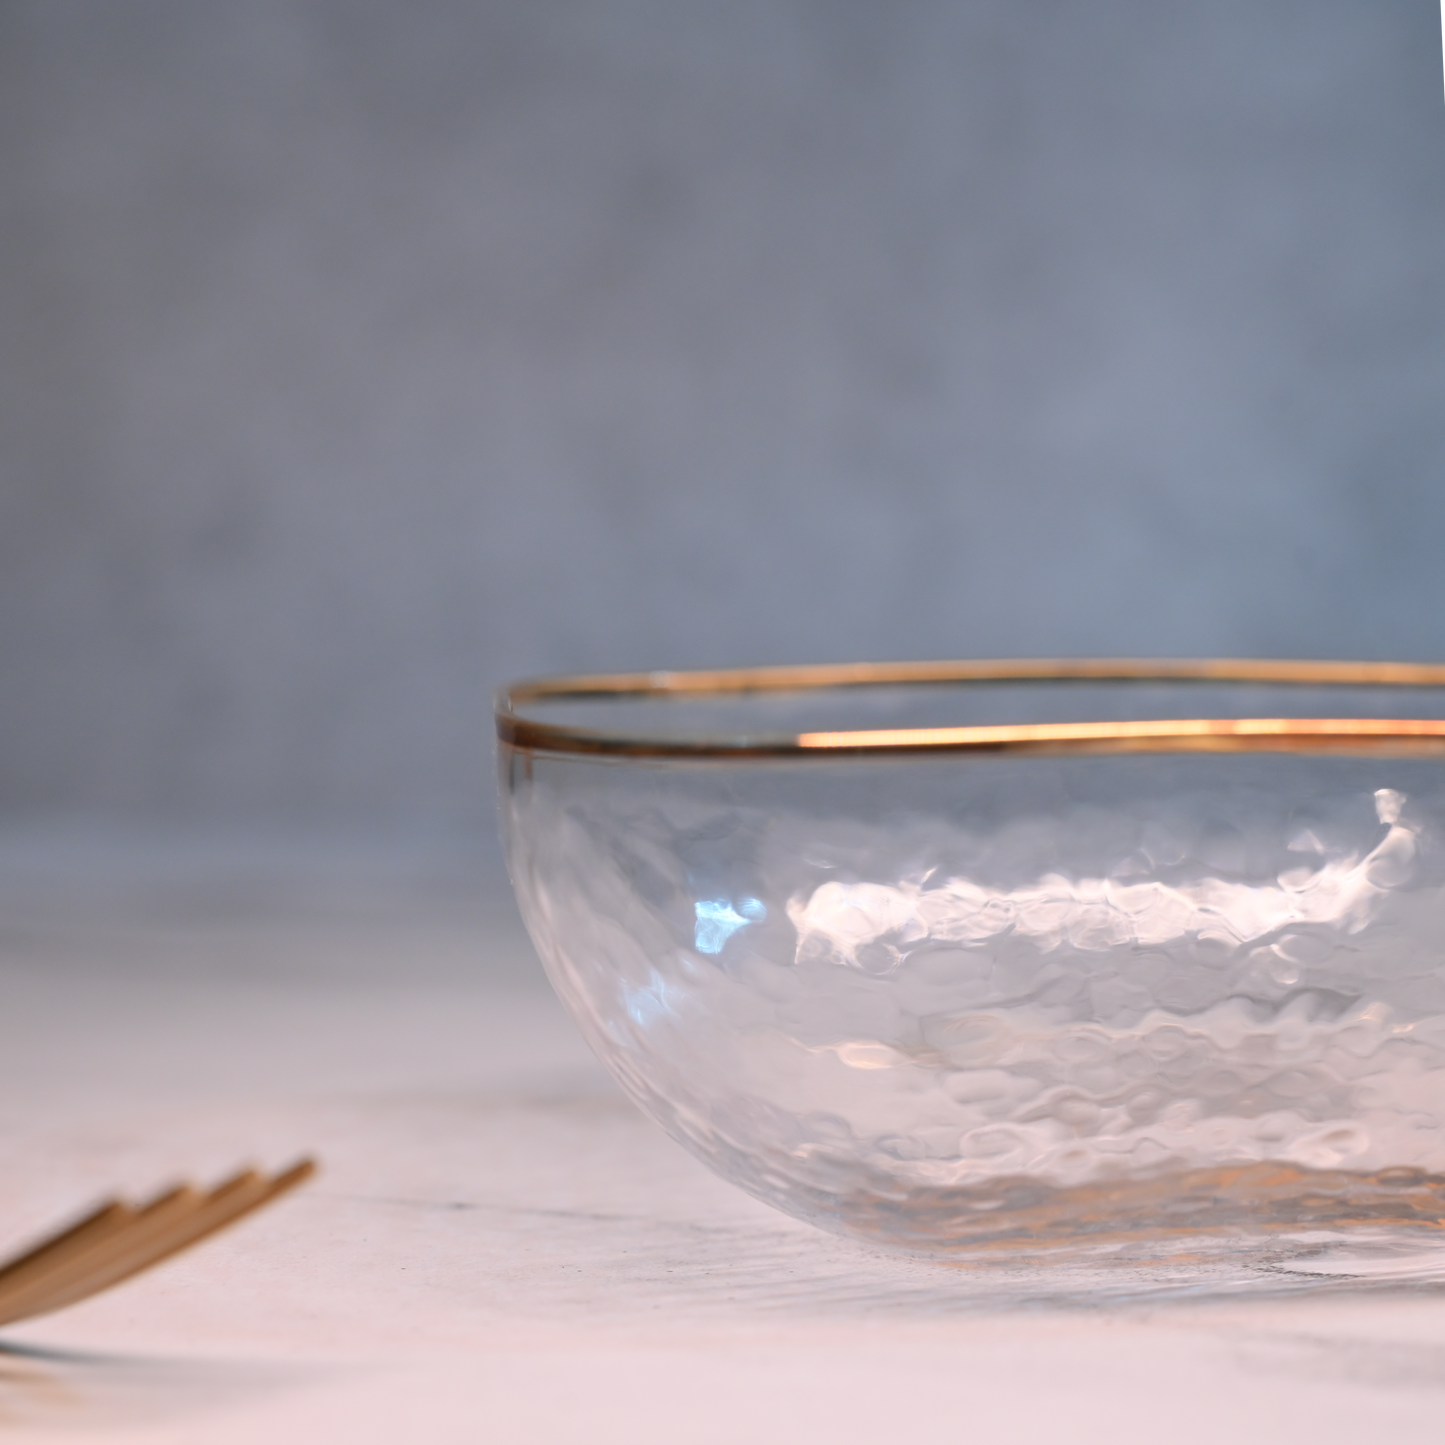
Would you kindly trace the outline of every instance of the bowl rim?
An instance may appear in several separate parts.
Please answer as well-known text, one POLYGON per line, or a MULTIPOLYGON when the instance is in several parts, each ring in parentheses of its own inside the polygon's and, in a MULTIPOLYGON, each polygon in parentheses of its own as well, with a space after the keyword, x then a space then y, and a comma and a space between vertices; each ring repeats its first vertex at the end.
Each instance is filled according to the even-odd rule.
POLYGON ((895 685, 925 686, 969 682, 1248 682, 1308 686, 1445 687, 1445 665, 1428 663, 1206 658, 1186 659, 1058 658, 789 665, 730 669, 560 675, 522 679, 498 690, 495 701, 496 732, 502 747, 530 754, 653 759, 807 759, 947 753, 1099 754, 1153 752, 1297 752, 1407 756, 1445 756, 1445 719, 1317 718, 1204 718, 851 730, 792 733, 736 733, 698 738, 667 738, 550 723, 519 715, 529 703, 632 698, 690 698, 895 685))

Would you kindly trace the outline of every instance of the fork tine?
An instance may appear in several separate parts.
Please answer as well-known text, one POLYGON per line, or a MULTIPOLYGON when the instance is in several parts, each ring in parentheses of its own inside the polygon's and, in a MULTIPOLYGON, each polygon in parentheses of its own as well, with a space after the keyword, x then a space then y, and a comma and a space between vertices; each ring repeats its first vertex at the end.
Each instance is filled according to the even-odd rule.
POLYGON ((205 1195, 186 1186, 166 1193, 135 1213, 128 1228, 111 1235, 95 1249, 32 1282, 31 1286, 2 1302, 0 1325, 56 1310, 112 1286, 188 1246, 297 1183, 312 1171, 309 1165, 292 1169, 277 1181, 267 1181, 253 1171, 243 1171, 205 1195))
POLYGON ((77 1252, 89 1249, 108 1235, 126 1226, 136 1212, 133 1207, 118 1200, 109 1200, 100 1204, 90 1213, 59 1233, 46 1239, 30 1250, 7 1262, 0 1270, 0 1296, 43 1270, 51 1268, 77 1252))
MULTIPOLYGON (((0 1270, 0 1326, 47 1313, 83 1299, 119 1283, 177 1253, 294 1188, 315 1173, 315 1162, 306 1158, 271 1179, 246 1169, 204 1194, 184 1185, 165 1193, 138 1210, 123 1204, 102 1207, 90 1218, 98 1218, 118 1208, 130 1217, 95 1237, 91 1245, 62 1252, 49 1269, 38 1266, 8 1290, 2 1287, 9 1266, 0 1270)), ((17 1265, 37 1257, 43 1267, 46 1251, 77 1231, 73 1228, 16 1261, 17 1265)))
POLYGON ((146 1218, 139 1216, 130 1229, 111 1237, 101 1248, 60 1275, 49 1278, 21 1303, 25 1317, 52 1312, 99 1292, 147 1268, 208 1234, 207 1222, 219 1214, 228 1217, 227 1206, 244 1205, 260 1193, 260 1177, 249 1171, 225 1182, 218 1190, 206 1195, 193 1190, 146 1218), (214 1195, 224 1192, 218 1208, 214 1195))
POLYGON ((72 1238, 67 1246, 52 1251, 47 1244, 32 1253, 32 1265, 0 1292, 0 1323, 8 1323, 33 1312, 34 1304, 70 1287, 76 1281, 86 1279, 119 1252, 132 1248, 134 1243, 169 1228, 196 1208, 203 1197, 192 1186, 178 1185, 140 1207, 117 1201, 114 1227, 89 1231, 72 1238))
POLYGON ((139 1241, 131 1248, 127 1239, 119 1239, 117 1250, 101 1269, 87 1273, 84 1281, 45 1308, 58 1308, 108 1288, 158 1264, 237 1221, 302 1183, 315 1172, 315 1162, 305 1159, 277 1176, 269 1179, 249 1171, 223 1183, 209 1195, 202 1197, 189 1217, 179 1221, 162 1236, 139 1241))
POLYGON ((255 1203, 266 1189, 266 1182, 253 1171, 245 1170, 205 1194, 188 1187, 168 1192, 138 1211, 129 1228, 106 1239, 100 1247, 36 1282, 22 1297, 9 1299, 0 1321, 7 1324, 67 1306, 120 1282, 203 1237, 255 1203))

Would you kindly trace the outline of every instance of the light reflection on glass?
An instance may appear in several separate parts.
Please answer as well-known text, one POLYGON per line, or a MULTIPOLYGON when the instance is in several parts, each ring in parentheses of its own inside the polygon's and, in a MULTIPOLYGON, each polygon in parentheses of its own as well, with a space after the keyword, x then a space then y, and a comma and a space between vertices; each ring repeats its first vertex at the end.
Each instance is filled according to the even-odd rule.
POLYGON ((711 955, 719 954, 729 938, 748 923, 761 920, 766 917, 766 907, 759 899, 750 897, 741 900, 735 909, 731 900, 724 898, 698 900, 695 905, 695 919, 694 942, 697 951, 711 955))

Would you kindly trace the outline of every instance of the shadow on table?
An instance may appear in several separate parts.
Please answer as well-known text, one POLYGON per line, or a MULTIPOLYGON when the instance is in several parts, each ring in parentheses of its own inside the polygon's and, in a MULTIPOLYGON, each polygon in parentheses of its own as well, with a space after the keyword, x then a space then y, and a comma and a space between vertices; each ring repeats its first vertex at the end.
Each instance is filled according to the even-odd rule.
POLYGON ((44 1348, 8 1342, 0 1343, 0 1432, 26 1428, 77 1430, 153 1423, 269 1395, 309 1383, 311 1374, 296 1368, 220 1360, 185 1360, 44 1348))

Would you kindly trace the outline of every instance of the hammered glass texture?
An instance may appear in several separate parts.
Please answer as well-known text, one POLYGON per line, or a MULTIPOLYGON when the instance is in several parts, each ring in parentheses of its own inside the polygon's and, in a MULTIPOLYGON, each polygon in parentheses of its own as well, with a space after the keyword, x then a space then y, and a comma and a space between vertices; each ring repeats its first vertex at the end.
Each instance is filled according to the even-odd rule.
POLYGON ((1083 758, 938 757, 746 762, 606 761, 503 753, 504 799, 512 871, 525 917, 558 993, 629 1096, 715 1171, 772 1205, 831 1229, 907 1250, 944 1253, 1013 1239, 1032 1243, 1222 1231, 1236 1239, 1294 1230, 1439 1230, 1445 1169, 1445 769, 1440 762, 1257 754, 1083 758))

